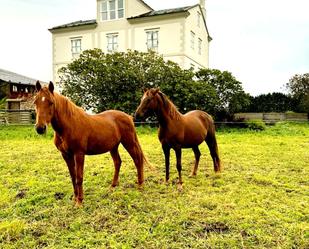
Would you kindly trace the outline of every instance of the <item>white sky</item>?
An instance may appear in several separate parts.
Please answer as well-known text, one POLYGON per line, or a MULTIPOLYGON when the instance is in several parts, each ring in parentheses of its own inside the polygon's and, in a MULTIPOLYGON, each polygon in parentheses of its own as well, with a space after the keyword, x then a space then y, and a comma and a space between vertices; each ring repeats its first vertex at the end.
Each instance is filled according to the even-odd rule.
MULTIPOLYGON (((283 86, 295 73, 309 73, 309 0, 206 0, 207 18, 207 25, 213 40, 210 46, 210 67, 230 71, 243 85, 245 91, 253 95, 277 91, 284 91, 283 86)), ((52 58, 51 35, 48 28, 74 21, 80 20, 95 19, 96 0, 0 0, 0 68, 8 70, 41 80, 48 81, 52 79, 52 58)), ((145 2, 155 9, 160 9, 180 7, 199 3, 199 0, 145 0, 145 2)))

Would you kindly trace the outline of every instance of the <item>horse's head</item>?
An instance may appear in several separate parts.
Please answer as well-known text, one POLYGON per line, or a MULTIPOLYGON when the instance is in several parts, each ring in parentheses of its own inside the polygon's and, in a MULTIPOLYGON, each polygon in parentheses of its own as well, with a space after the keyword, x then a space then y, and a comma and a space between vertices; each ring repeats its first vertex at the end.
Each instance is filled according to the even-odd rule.
POLYGON ((52 82, 50 82, 48 87, 42 87, 39 81, 36 82, 36 87, 37 93, 35 97, 35 102, 34 100, 36 115, 36 122, 35 127, 38 134, 44 134, 46 131, 47 126, 51 121, 55 111, 54 87, 54 86, 52 82))
POLYGON ((145 89, 139 105, 134 115, 134 117, 135 119, 142 118, 149 114, 150 113, 155 111, 158 107, 157 94, 160 93, 161 93, 159 88, 152 88, 150 89, 145 89))

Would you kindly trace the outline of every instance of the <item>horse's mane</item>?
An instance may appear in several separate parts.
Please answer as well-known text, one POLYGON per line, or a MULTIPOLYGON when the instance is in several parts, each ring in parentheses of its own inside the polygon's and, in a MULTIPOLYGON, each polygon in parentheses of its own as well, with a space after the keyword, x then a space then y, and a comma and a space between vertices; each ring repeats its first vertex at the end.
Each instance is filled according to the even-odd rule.
POLYGON ((178 110, 176 106, 174 104, 166 95, 161 92, 159 92, 160 95, 163 102, 163 106, 167 109, 168 109, 168 114, 171 118, 171 119, 175 120, 179 120, 181 116, 181 114, 178 110))
POLYGON ((70 100, 66 97, 60 94, 56 93, 54 93, 54 97, 56 106, 56 109, 59 110, 64 113, 67 117, 71 117, 85 114, 85 111, 81 108, 76 105, 70 100))

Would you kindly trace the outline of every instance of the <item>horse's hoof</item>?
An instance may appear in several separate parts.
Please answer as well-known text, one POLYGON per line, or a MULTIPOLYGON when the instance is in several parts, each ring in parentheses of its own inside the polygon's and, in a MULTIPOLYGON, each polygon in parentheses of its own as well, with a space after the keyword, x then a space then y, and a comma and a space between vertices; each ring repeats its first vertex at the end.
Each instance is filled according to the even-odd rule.
POLYGON ((196 173, 192 173, 188 176, 191 178, 193 178, 197 176, 197 174, 196 173))
POLYGON ((117 182, 114 183, 114 181, 111 185, 111 188, 115 188, 115 187, 119 186, 119 181, 117 182))
POLYGON ((183 191, 183 187, 181 183, 178 183, 177 185, 177 189, 180 193, 181 192, 183 191))
POLYGON ((83 206, 82 202, 80 201, 76 201, 75 203, 75 207, 78 208, 82 208, 83 206))

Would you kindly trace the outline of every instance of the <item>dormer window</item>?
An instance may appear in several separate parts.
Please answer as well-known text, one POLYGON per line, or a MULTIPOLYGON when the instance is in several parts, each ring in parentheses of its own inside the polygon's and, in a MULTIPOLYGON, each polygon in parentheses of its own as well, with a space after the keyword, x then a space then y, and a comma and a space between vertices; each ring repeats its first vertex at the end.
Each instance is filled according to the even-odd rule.
POLYGON ((112 20, 119 19, 124 17, 124 0, 102 0, 100 4, 100 7, 101 21, 112 20))

